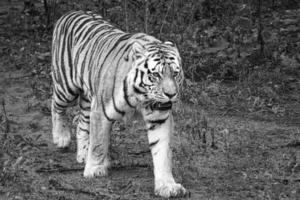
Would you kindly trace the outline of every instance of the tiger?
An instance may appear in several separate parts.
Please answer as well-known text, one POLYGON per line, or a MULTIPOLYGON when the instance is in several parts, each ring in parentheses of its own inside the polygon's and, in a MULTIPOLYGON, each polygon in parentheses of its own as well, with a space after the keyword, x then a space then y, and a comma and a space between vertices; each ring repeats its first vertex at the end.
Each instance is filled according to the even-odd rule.
POLYGON ((163 42, 145 33, 127 33, 117 28, 97 14, 91 11, 72 11, 59 18, 54 27, 52 42, 52 64, 51 69, 53 85, 53 92, 51 105, 53 142, 60 148, 68 147, 71 141, 71 132, 66 113, 67 107, 78 103, 80 110, 76 131, 77 149, 77 162, 85 164, 83 175, 87 178, 107 175, 110 164, 108 153, 110 140, 110 134, 113 122, 131 118, 131 113, 139 112, 146 125, 148 141, 153 161, 154 181, 154 194, 160 196, 168 198, 169 197, 185 195, 187 191, 181 184, 176 182, 172 174, 172 153, 170 147, 170 142, 173 132, 174 122, 172 114, 172 106, 179 98, 179 92, 184 79, 181 57, 175 43, 168 41, 163 42))

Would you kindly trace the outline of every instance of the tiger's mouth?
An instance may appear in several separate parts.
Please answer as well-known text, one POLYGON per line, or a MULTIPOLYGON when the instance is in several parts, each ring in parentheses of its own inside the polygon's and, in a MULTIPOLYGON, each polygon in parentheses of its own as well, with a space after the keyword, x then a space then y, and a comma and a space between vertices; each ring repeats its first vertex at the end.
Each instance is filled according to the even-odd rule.
POLYGON ((162 110, 160 111, 170 110, 172 107, 172 102, 170 101, 166 102, 162 103, 164 102, 155 102, 150 105, 152 110, 162 110))

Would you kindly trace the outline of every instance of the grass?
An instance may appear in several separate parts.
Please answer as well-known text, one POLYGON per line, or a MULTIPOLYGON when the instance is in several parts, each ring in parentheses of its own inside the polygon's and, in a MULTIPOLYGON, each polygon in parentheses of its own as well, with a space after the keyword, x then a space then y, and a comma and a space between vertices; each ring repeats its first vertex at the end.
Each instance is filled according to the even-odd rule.
MULTIPOLYGON (((174 165, 173 169, 176 179, 191 191, 190 199, 300 199, 300 156, 299 152, 300 134, 299 122, 297 82, 285 82, 285 73, 260 68, 244 76, 237 82, 228 82, 208 78, 197 84, 188 79, 182 93, 182 102, 175 108, 174 113, 176 123, 172 148, 174 165)), ((9 18, 1 19, 10 21, 3 28, 0 36, 1 70, 0 84, 5 87, 0 88, 1 97, 5 102, 7 116, 0 108, 0 140, 2 144, 0 151, 0 197, 7 199, 116 199, 161 199, 153 195, 153 182, 152 163, 143 122, 137 121, 130 125, 118 124, 113 127, 111 154, 114 166, 108 177, 89 180, 82 178, 83 166, 76 163, 75 154, 76 148, 74 137, 70 149, 62 151, 55 148, 51 140, 50 108, 51 86, 49 63, 50 41, 50 33, 29 30, 23 31, 22 19, 17 17, 18 12, 11 12, 9 18), (14 34, 7 34, 4 29, 12 30, 14 34), (9 131, 5 131, 7 125, 9 125, 9 131)), ((76 114, 76 109, 71 109, 68 113, 71 122, 76 114)))

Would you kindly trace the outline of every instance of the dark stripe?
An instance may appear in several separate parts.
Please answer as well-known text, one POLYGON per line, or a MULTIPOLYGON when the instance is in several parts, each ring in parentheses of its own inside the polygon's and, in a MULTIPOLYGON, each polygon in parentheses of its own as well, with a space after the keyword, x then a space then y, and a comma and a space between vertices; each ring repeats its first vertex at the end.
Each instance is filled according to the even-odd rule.
MULTIPOLYGON (((113 37, 117 34, 120 34, 118 33, 112 33, 112 34, 107 37, 109 38, 106 38, 99 43, 102 44, 99 48, 98 46, 99 46, 98 44, 96 45, 98 50, 99 51, 93 52, 93 55, 95 55, 94 62, 90 65, 92 65, 96 62, 97 64, 98 62, 101 58, 102 57, 102 53, 106 51, 114 40, 108 37, 113 37), (107 43, 105 42, 109 42, 105 49, 104 46, 107 43)), ((96 66, 98 71, 97 77, 98 77, 97 81, 98 82, 94 81, 94 86, 93 88, 97 89, 100 84, 101 79, 100 78, 102 73, 101 73, 104 67, 103 67, 105 63, 104 64, 105 60, 103 60, 100 67, 96 66)), ((91 86, 91 77, 92 73, 90 73, 89 76, 89 83, 91 86)))
POLYGON ((135 94, 136 93, 140 94, 144 94, 146 93, 142 91, 138 88, 134 86, 133 86, 135 94))
POLYGON ((106 112, 104 103, 103 98, 103 96, 101 96, 101 100, 102 108, 104 115, 107 119, 108 120, 112 122, 115 120, 113 119, 108 117, 107 113, 106 112))
POLYGON ((136 71, 134 79, 134 81, 135 83, 138 75, 139 70, 137 68, 136 71))
POLYGON ((87 133, 88 135, 89 133, 89 131, 80 127, 79 126, 79 130, 87 133))
POLYGON ((141 39, 145 37, 145 35, 141 35, 141 36, 134 38, 137 39, 141 39))
MULTIPOLYGON (((106 40, 101 40, 103 39, 102 36, 108 34, 110 34, 106 32, 105 34, 101 34, 96 40, 93 44, 91 50, 91 56, 88 60, 88 65, 84 63, 84 64, 82 67, 81 74, 84 74, 85 69, 83 68, 88 67, 87 71, 93 69, 94 64, 98 62, 98 59, 100 59, 102 54, 105 50, 105 48, 100 48, 97 46, 101 45, 101 47, 108 41, 106 40), (100 49, 100 52, 97 50, 100 49)), ((88 75, 89 75, 88 80, 89 88, 93 89, 94 88, 92 84, 92 77, 93 73, 90 71, 88 75)), ((100 73, 102 69, 102 65, 101 64, 99 71, 100 73)), ((100 81, 100 78, 97 80, 100 81)))
POLYGON ((66 97, 62 95, 57 92, 59 91, 55 91, 55 95, 60 101, 64 102, 68 102, 69 101, 65 98, 66 97))
POLYGON ((57 102, 55 102, 54 106, 60 110, 61 108, 63 110, 67 108, 69 106, 65 105, 62 105, 57 102))
POLYGON ((84 34, 82 38, 85 40, 87 41, 85 42, 89 41, 87 39, 90 37, 86 37, 90 34, 91 34, 92 30, 93 32, 96 27, 97 26, 100 24, 96 23, 95 23, 91 25, 87 30, 85 34, 84 34))
MULTIPOLYGON (((68 61, 69 67, 68 65, 70 72, 69 70, 70 76, 71 77, 73 77, 73 66, 72 61, 71 48, 67 48, 67 53, 68 61)), ((72 39, 70 35, 69 35, 67 43, 68 47, 71 47, 72 45, 72 39)), ((71 78, 70 82, 72 80, 71 78)))
POLYGON ((150 128, 149 126, 148 130, 151 131, 155 129, 160 125, 164 123, 166 123, 164 122, 168 119, 169 115, 167 118, 163 119, 153 120, 149 120, 148 123, 151 123, 150 128))
POLYGON ((156 124, 152 124, 148 129, 149 130, 154 130, 156 126, 156 124))
POLYGON ((141 80, 140 81, 139 86, 142 87, 144 86, 143 79, 145 73, 142 71, 140 71, 141 76, 141 80))
POLYGON ((145 73, 146 72, 141 71, 140 75, 141 73, 141 80, 139 84, 139 87, 144 88, 146 86, 151 86, 153 85, 145 84, 143 81, 145 73))
POLYGON ((82 107, 84 106, 80 104, 79 106, 81 110, 86 111, 90 111, 91 109, 91 107, 90 106, 84 107, 82 107))
MULTIPOLYGON (((91 21, 91 19, 86 17, 85 17, 81 19, 77 19, 79 20, 77 21, 84 20, 80 22, 79 26, 75 27, 77 28, 75 31, 76 35, 79 34, 79 37, 76 38, 78 39, 74 42, 77 42, 81 35, 81 31, 84 30, 83 28, 86 24, 87 23, 90 21, 91 21)), ((79 23, 78 21, 77 23, 79 23)))
POLYGON ((90 113, 89 113, 86 115, 84 115, 81 111, 80 115, 81 113, 81 118, 85 118, 83 119, 88 120, 90 119, 90 113))
POLYGON ((66 110, 66 109, 59 108, 57 105, 54 105, 55 112, 59 114, 63 113, 64 115, 66 110))
POLYGON ((120 47, 118 51, 115 55, 116 58, 120 53, 122 53, 119 57, 119 58, 116 64, 116 68, 114 74, 112 93, 112 97, 114 108, 117 112, 123 116, 125 115, 125 111, 120 110, 117 106, 115 100, 115 88, 116 78, 118 74, 118 69, 120 65, 119 66, 120 61, 123 57, 124 52, 122 52, 122 50, 125 46, 126 48, 126 44, 123 44, 122 47, 120 47))
POLYGON ((68 99, 66 95, 65 94, 65 93, 60 92, 62 91, 56 90, 55 91, 56 97, 63 102, 68 103, 70 103, 72 101, 74 101, 69 99, 68 99))
POLYGON ((132 108, 134 108, 134 106, 130 103, 128 94, 127 81, 127 77, 126 77, 123 82, 123 88, 124 98, 127 104, 132 108))
MULTIPOLYGON (((86 103, 90 103, 90 100, 83 95, 80 96, 81 100, 85 101, 86 103)), ((82 92, 83 92, 83 91, 82 90, 82 92)))
POLYGON ((146 61, 142 61, 138 63, 137 62, 137 66, 140 66, 141 64, 145 62, 146 61))
POLYGON ((120 110, 116 105, 114 97, 114 94, 112 94, 113 105, 115 110, 120 114, 123 116, 125 115, 125 111, 120 110))
POLYGON ((148 60, 147 58, 144 64, 144 66, 147 70, 148 68, 148 60))
POLYGON ((65 14, 60 21, 57 22, 55 26, 56 28, 61 26, 61 24, 66 22, 72 19, 69 19, 74 16, 76 17, 80 16, 80 13, 76 12, 71 12, 66 14, 65 14), (78 16, 75 16, 76 15, 78 16))
POLYGON ((90 119, 89 115, 87 119, 84 119, 86 118, 82 115, 80 115, 84 117, 81 117, 79 121, 84 123, 89 124, 90 123, 90 119))
MULTIPOLYGON (((142 71, 140 72, 141 76, 141 80, 139 84, 139 87, 144 88, 146 86, 151 86, 153 85, 145 84, 143 81, 145 73, 145 72, 142 71)), ((151 81, 150 80, 150 82, 151 82, 151 81)))
MULTIPOLYGON (((110 50, 106 55, 106 56, 103 61, 103 65, 105 63, 107 59, 110 55, 115 49, 119 44, 121 41, 128 40, 131 36, 132 38, 132 34, 126 34, 122 36, 121 36, 110 49, 110 50)), ((113 37, 112 39, 114 39, 113 37)))
POLYGON ((98 27, 100 23, 98 22, 87 21, 85 24, 86 25, 91 25, 89 26, 85 26, 80 33, 76 33, 79 34, 76 42, 80 41, 84 41, 85 42, 83 46, 83 49, 89 41, 90 39, 90 35, 95 34, 93 33, 97 31, 97 27, 98 27))
POLYGON ((59 59, 61 59, 61 63, 60 67, 62 71, 63 78, 65 82, 65 86, 67 91, 67 93, 69 93, 74 96, 77 94, 75 93, 71 90, 69 83, 70 85, 71 80, 68 80, 66 72, 66 67, 70 67, 69 66, 65 66, 64 59, 66 38, 63 38, 62 45, 62 51, 61 56, 63 56, 59 59))
POLYGON ((156 145, 159 141, 160 140, 156 140, 158 141, 152 142, 149 144, 149 148, 151 148, 156 145))
POLYGON ((150 120, 147 122, 154 124, 161 124, 166 123, 164 122, 168 119, 169 115, 167 118, 163 119, 154 120, 150 120))

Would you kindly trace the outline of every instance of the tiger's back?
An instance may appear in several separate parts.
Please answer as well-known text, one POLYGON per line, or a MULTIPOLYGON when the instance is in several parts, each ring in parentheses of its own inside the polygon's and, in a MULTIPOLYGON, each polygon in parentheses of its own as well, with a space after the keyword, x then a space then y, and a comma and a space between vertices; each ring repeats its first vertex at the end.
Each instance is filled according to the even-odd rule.
POLYGON ((96 93, 100 86, 104 86, 108 91, 112 91, 111 78, 117 82, 123 78, 131 67, 122 65, 121 73, 117 70, 124 61, 126 54, 131 46, 130 40, 139 39, 146 42, 157 40, 153 37, 143 34, 132 34, 126 33, 116 28, 107 22, 100 16, 90 12, 77 11, 69 13, 60 18, 55 27, 53 36, 52 49, 53 60, 52 65, 53 78, 56 83, 66 87, 61 87, 62 91, 70 95, 69 99, 72 101, 72 97, 79 93, 83 92, 88 99, 91 100, 91 93, 96 93))

